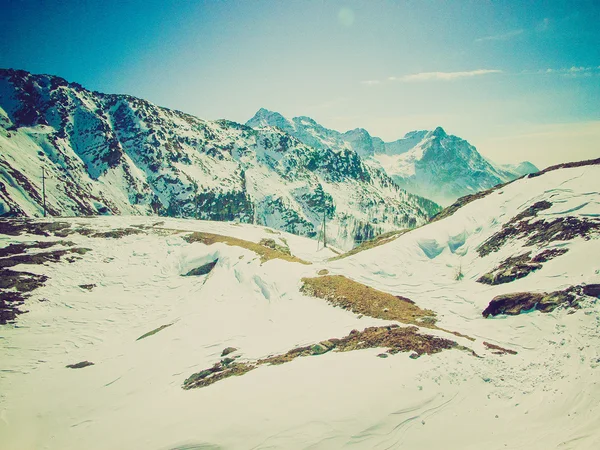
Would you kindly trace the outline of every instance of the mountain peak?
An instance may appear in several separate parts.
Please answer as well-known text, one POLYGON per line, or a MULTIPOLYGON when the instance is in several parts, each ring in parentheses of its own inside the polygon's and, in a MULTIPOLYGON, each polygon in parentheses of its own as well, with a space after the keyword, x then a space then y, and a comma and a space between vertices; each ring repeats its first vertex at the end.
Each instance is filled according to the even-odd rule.
POLYGON ((431 136, 441 138, 447 137, 447 134, 444 129, 440 126, 438 126, 431 132, 431 136))
POLYGON ((284 116, 277 112, 266 109, 261 107, 255 114, 251 119, 246 122, 246 125, 252 127, 277 126, 281 128, 285 127, 287 121, 284 116))

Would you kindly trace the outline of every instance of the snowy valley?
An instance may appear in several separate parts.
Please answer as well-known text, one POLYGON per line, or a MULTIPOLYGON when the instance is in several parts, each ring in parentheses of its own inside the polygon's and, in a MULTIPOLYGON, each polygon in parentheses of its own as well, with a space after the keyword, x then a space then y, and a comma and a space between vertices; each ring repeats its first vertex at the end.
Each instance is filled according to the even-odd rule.
POLYGON ((2 445, 11 449, 162 449, 332 448, 595 449, 600 445, 600 303, 600 264, 593 256, 600 254, 600 160, 552 168, 461 199, 426 224, 415 229, 392 232, 341 255, 306 238, 261 225, 146 216, 0 219, 3 324, 0 328, 0 434, 2 445))

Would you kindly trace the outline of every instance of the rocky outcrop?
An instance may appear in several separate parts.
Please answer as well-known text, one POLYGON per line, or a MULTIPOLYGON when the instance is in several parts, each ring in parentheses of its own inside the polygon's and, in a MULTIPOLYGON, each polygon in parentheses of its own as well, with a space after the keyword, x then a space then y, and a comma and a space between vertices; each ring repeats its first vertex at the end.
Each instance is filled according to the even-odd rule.
POLYGON ((600 284, 584 285, 574 286, 564 290, 547 293, 524 292, 500 295, 493 298, 486 309, 481 313, 485 317, 494 316, 502 314, 511 315, 515 315, 536 310, 545 313, 553 311, 558 307, 573 308, 578 308, 579 302, 583 296, 591 296, 596 297, 600 296, 600 284))
POLYGON ((532 272, 541 269, 544 263, 556 257, 566 253, 569 249, 561 248, 556 248, 552 249, 548 249, 530 258, 531 252, 514 257, 510 257, 503 261, 500 265, 482 276, 476 281, 484 284, 497 285, 511 282, 517 279, 523 278, 532 272))

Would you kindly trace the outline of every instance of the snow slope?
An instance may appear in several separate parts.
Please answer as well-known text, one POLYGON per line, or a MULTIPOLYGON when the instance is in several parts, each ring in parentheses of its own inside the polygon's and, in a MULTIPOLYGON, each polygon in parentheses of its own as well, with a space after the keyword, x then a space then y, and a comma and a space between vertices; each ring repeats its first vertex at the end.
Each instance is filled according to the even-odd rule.
POLYGON ((513 165, 498 165, 482 157, 474 147, 461 138, 447 134, 441 127, 431 130, 411 131, 402 138, 392 142, 385 142, 380 138, 371 136, 366 130, 360 128, 343 133, 325 128, 313 120, 305 116, 288 119, 277 113, 262 108, 245 125, 257 128, 268 126, 278 127, 308 145, 317 148, 339 150, 350 149, 360 155, 371 167, 383 169, 400 186, 410 192, 431 199, 440 204, 447 205, 464 195, 471 194, 537 171, 536 167, 528 161, 513 165))
POLYGON ((154 215, 256 223, 311 237, 317 237, 325 212, 330 223, 330 239, 342 247, 351 248, 355 243, 392 229, 421 225, 440 209, 435 203, 401 190, 383 170, 366 165, 358 154, 350 149, 339 152, 309 146, 280 130, 269 127, 257 130, 226 120, 206 121, 178 111, 173 111, 127 95, 109 95, 87 90, 76 83, 48 75, 33 75, 24 71, 0 70, 0 216, 38 216, 42 214, 41 169, 45 168, 47 177, 47 207, 52 216, 105 214, 154 215))
MULTIPOLYGON (((583 283, 600 283, 598 234, 523 248, 525 239, 508 240, 498 251, 480 257, 477 249, 515 216, 542 201, 552 203, 528 221, 553 220, 567 217, 595 221, 600 217, 599 164, 550 171, 540 176, 520 179, 464 205, 450 216, 411 231, 383 245, 341 259, 329 260, 334 254, 308 239, 251 225, 172 219, 157 225, 154 217, 105 217, 61 219, 73 229, 111 230, 144 225, 146 232, 110 240, 76 232, 64 238, 91 250, 78 261, 16 266, 11 269, 47 274, 49 280, 26 301, 27 313, 19 315, 15 325, 0 326, 0 442, 9 449, 104 449, 247 448, 382 449, 386 448, 511 449, 596 449, 600 444, 600 315, 599 300, 585 296, 578 309, 557 309, 548 313, 534 311, 514 316, 482 317, 482 311, 495 295, 520 291, 552 291, 583 283), (283 365, 264 365, 251 372, 198 389, 182 390, 182 382, 192 374, 215 364, 226 346, 237 348, 242 360, 254 360, 372 326, 393 323, 330 306, 324 300, 300 294, 301 277, 315 277, 322 269, 411 300, 436 312, 439 327, 473 337, 474 341, 437 329, 420 327, 421 332, 451 338, 469 351, 449 350, 413 359, 405 352, 378 359, 378 348, 298 358, 283 365), (568 252, 543 264, 543 268, 510 283, 490 287, 475 281, 503 260, 527 250, 541 251, 550 248, 568 248, 568 252), (272 259, 262 264, 256 253, 236 245, 189 243, 181 238, 191 231, 211 232, 256 242, 270 237, 310 264, 272 259), (190 269, 219 258, 210 275, 183 277, 190 269), (499 355, 484 345, 484 341, 518 352, 499 355), (78 370, 64 366, 86 360, 95 364, 78 370), (143 334, 169 323, 173 325, 139 341, 143 334), (78 286, 83 284, 96 284, 90 292, 78 286), (465 278, 455 279, 459 267, 465 278)), ((3 248, 10 243, 57 240, 58 236, 0 236, 3 248)))

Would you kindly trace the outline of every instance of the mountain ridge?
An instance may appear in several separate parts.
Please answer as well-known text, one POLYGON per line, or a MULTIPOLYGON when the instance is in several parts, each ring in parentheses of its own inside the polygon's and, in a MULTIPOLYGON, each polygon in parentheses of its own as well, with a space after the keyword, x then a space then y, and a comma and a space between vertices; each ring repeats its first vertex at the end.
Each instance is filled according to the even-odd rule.
POLYGON ((302 116, 287 119, 279 113, 262 108, 245 124, 252 127, 277 126, 306 144, 323 148, 331 147, 338 151, 345 148, 353 150, 363 157, 367 163, 385 170, 399 186, 414 194, 429 198, 443 205, 451 204, 458 198, 538 170, 533 164, 527 161, 512 165, 499 165, 480 155, 476 148, 460 137, 449 135, 440 125, 432 130, 420 130, 410 131, 401 138, 387 143, 380 138, 373 136, 363 128, 341 132, 325 128, 312 119, 302 116))
POLYGON ((52 215, 142 214, 254 223, 317 238, 324 214, 328 219, 328 241, 345 248, 382 232, 421 225, 440 209, 435 203, 403 191, 381 168, 368 165, 351 149, 335 152, 327 148, 313 148, 281 130, 272 127, 258 130, 227 120, 207 121, 179 111, 157 106, 145 100, 127 95, 97 93, 57 77, 3 69, 0 73, 0 188, 0 215, 41 215, 41 166, 46 167, 49 178, 46 188, 47 211, 52 215))

